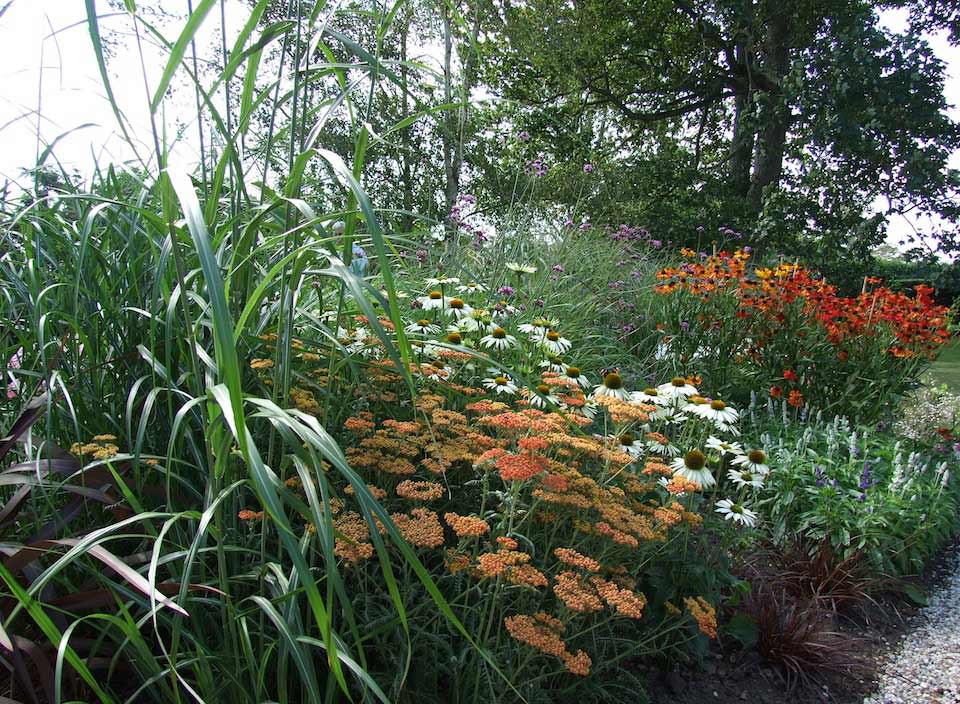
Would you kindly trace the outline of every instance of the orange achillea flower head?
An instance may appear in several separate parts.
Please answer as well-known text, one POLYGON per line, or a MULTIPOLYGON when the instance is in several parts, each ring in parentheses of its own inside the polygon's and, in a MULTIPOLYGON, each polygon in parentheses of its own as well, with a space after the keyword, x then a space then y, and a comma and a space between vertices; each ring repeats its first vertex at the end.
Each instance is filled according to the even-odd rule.
POLYGON ((489 525, 482 518, 475 516, 462 516, 456 513, 448 512, 443 517, 445 522, 452 528, 454 532, 459 538, 472 537, 479 537, 489 532, 489 525))
POLYGON ((440 523, 438 514, 425 508, 415 508, 409 514, 399 513, 391 514, 391 519, 405 539, 415 547, 436 548, 443 544, 444 540, 443 529, 440 523))
POLYGON ((314 416, 322 415, 322 408, 315 398, 312 392, 307 389, 296 387, 292 387, 289 392, 290 400, 297 409, 314 416))
POLYGON ((716 611, 708 602, 701 597, 694 598, 684 598, 684 603, 690 613, 697 622, 699 628, 702 633, 712 639, 717 638, 717 628, 716 611))
POLYGON ((496 538, 496 542, 502 549, 509 550, 516 550, 518 546, 517 542, 514 538, 506 536, 500 536, 496 538))
POLYGON ((375 424, 371 421, 367 419, 356 417, 352 417, 345 420, 344 424, 344 428, 358 435, 366 435, 373 432, 375 428, 375 424))
POLYGON ((499 459, 509 454, 504 448, 496 447, 482 453, 473 463, 474 467, 478 469, 483 468, 488 468, 494 466, 499 459))
POLYGON ((244 509, 238 512, 238 518, 243 521, 250 521, 262 519, 264 516, 264 511, 254 511, 250 509, 244 509))
MULTIPOLYGON (((371 484, 367 484, 367 489, 375 499, 380 500, 386 498, 387 492, 378 486, 371 484)), ((355 495, 355 491, 352 485, 347 485, 344 489, 344 493, 351 496, 355 495)))
POLYGON ((556 596, 570 609, 581 613, 590 613, 602 610, 603 604, 595 588, 585 579, 573 571, 565 571, 556 575, 553 590, 556 596))
POLYGON ((495 465, 499 471, 501 479, 505 481, 525 481, 532 478, 546 469, 545 463, 541 457, 527 454, 518 455, 506 454, 499 458, 495 465))
POLYGON ((517 443, 519 448, 525 452, 530 453, 541 452, 549 448, 550 445, 548 441, 541 437, 527 436, 529 437, 520 438, 517 443))
POLYGON ((271 359, 253 359, 250 363, 250 368, 255 370, 268 369, 272 368, 274 365, 274 361, 271 359))
POLYGON ((512 638, 541 652, 559 658, 570 673, 585 677, 589 673, 593 662, 582 649, 574 653, 569 652, 560 635, 563 631, 563 626, 555 618, 540 612, 534 616, 520 615, 506 617, 504 623, 512 638))
POLYGON ((589 579, 605 602, 618 614, 629 618, 638 619, 642 618, 643 610, 646 605, 646 598, 641 594, 636 594, 632 590, 618 587, 615 583, 605 580, 597 575, 589 579))
POLYGON ((787 403, 792 406, 796 408, 800 408, 804 404, 804 400, 803 395, 798 389, 794 389, 790 391, 788 396, 787 403))
POLYGON ((681 476, 675 476, 666 486, 667 491, 672 494, 681 494, 699 491, 701 487, 698 483, 681 476))
POLYGON ((470 568, 471 560, 468 555, 451 550, 447 550, 445 554, 445 566, 452 575, 470 568))
POLYGON ((508 549, 494 552, 483 553, 477 556, 477 571, 480 577, 490 578, 499 576, 509 569, 515 567, 528 563, 531 558, 530 554, 508 549))
POLYGON ((560 561, 566 564, 583 569, 589 572, 598 572, 600 569, 600 563, 593 559, 580 553, 575 550, 567 548, 556 548, 553 553, 560 561))
POLYGON ((548 580, 546 576, 536 568, 529 564, 523 564, 521 565, 508 567, 504 574, 505 579, 512 584, 534 588, 540 588, 548 586, 548 580))
MULTIPOLYGON (((658 460, 646 460, 642 474, 647 475, 668 477, 673 475, 673 469, 664 463, 658 460)), ((657 433, 648 433, 648 437, 651 435, 657 435, 666 440, 665 444, 669 444, 669 439, 657 433)), ((658 438, 650 438, 655 441, 660 442, 658 438)))
POLYGON ((336 532, 342 536, 336 538, 334 551, 335 555, 351 563, 356 564, 373 556, 375 547, 369 542, 369 526, 360 514, 352 511, 342 514, 333 520, 333 526, 336 532))
POLYGON ((551 473, 542 477, 541 481, 543 486, 552 492, 565 492, 569 487, 569 480, 567 477, 560 475, 551 473))
POLYGON ((395 490, 398 497, 410 500, 426 502, 436 500, 442 497, 444 492, 442 485, 433 482, 404 480, 398 484, 395 490))

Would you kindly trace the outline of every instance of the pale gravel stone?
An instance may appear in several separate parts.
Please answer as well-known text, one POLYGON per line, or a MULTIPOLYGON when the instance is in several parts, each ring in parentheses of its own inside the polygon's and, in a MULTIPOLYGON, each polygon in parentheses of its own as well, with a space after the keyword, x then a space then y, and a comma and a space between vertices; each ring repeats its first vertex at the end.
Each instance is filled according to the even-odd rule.
POLYGON ((955 550, 945 564, 950 577, 929 597, 929 604, 921 610, 910 631, 884 659, 881 664, 877 692, 864 700, 864 704, 960 704, 960 550, 955 550))

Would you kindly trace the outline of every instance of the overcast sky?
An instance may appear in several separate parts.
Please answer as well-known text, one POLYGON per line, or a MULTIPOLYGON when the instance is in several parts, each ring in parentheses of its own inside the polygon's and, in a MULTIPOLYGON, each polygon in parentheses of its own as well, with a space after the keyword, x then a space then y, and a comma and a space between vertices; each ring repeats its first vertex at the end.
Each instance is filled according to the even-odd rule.
MULTIPOLYGON (((70 134, 57 144, 56 155, 66 166, 86 172, 94 156, 103 163, 133 159, 134 155, 118 133, 116 120, 106 99, 87 27, 83 0, 15 0, 0 21, 0 140, 0 180, 20 181, 22 166, 35 164, 37 153, 37 129, 46 142, 90 122, 94 125, 70 134), (43 115, 38 122, 36 111, 39 103, 43 115)), ((137 136, 144 141, 137 151, 146 160, 152 153, 146 95, 135 42, 121 42, 109 64, 114 91, 137 136)), ((936 53, 947 62, 949 73, 946 89, 948 103, 960 105, 960 49, 950 46, 944 34, 929 38, 936 53)), ((174 152, 174 160, 188 164, 195 161, 193 131, 181 122, 189 109, 178 115, 167 115, 166 124, 184 126, 190 138, 182 140, 174 152)), ((144 45, 149 85, 155 86, 167 56, 150 43, 144 45)), ((249 9, 239 0, 229 0, 227 15, 228 35, 237 32, 249 9)), ((219 12, 215 10, 209 15, 198 39, 201 50, 219 36, 219 12)), ((113 29, 129 33, 129 20, 122 16, 102 18, 100 31, 106 35, 113 29)), ((904 12, 885 12, 880 23, 894 31, 902 31, 907 20, 904 12)), ((892 223, 889 241, 896 244, 911 227, 905 222, 892 223)), ((181 0, 164 1, 175 12, 182 12, 186 4, 181 0)), ((180 28, 172 23, 166 25, 166 37, 175 38, 180 28)), ((102 0, 97 4, 101 13, 108 13, 107 3, 102 0)), ((913 222, 922 233, 930 223, 913 222)), ((954 155, 953 166, 960 166, 960 153, 954 155)), ((960 110, 952 108, 953 117, 960 119, 960 110)))

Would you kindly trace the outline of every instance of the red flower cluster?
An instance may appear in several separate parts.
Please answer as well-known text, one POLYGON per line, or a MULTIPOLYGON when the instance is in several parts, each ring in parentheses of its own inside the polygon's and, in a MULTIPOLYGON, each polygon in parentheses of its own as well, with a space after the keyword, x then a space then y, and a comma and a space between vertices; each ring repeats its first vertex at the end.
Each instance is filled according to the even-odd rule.
MULTIPOLYGON (((861 336, 873 337, 886 328, 895 338, 888 351, 897 358, 908 358, 923 354, 933 356, 938 348, 949 340, 948 309, 935 303, 932 288, 923 284, 915 286, 915 296, 891 290, 875 278, 865 279, 863 291, 856 297, 838 296, 836 289, 815 272, 795 264, 781 264, 773 268, 760 268, 748 275, 745 264, 750 255, 740 250, 731 254, 724 251, 706 259, 702 264, 685 263, 675 268, 664 269, 658 273, 659 284, 656 289, 662 295, 682 290, 708 300, 717 292, 734 293, 738 300, 737 317, 743 319, 759 314, 777 323, 784 323, 794 303, 800 302, 803 317, 822 327, 828 340, 836 346, 843 346, 861 336)), ((793 381, 794 372, 786 370, 783 376, 788 381, 793 381)), ((840 350, 837 357, 842 361, 848 356, 847 350, 840 350)))

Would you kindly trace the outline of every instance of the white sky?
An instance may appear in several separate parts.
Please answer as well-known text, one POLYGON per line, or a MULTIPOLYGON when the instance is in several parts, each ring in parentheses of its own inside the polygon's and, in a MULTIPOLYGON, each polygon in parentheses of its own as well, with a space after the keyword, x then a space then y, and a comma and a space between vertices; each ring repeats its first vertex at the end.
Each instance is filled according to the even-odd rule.
MULTIPOLYGON (((37 130, 46 142, 87 122, 96 125, 77 131, 60 141, 55 152, 65 166, 88 173, 93 156, 103 163, 125 161, 136 157, 120 135, 114 115, 105 96, 86 23, 84 0, 16 0, 0 20, 0 129, 0 180, 21 181, 21 167, 34 164, 37 156, 37 130), (39 126, 36 111, 39 102, 43 111, 39 126), (51 27, 57 31, 55 39, 51 38, 51 27)), ((108 63, 115 95, 132 126, 132 133, 144 143, 136 150, 143 159, 151 158, 149 112, 135 42, 124 42, 108 63)), ((960 104, 960 48, 950 46, 944 33, 929 38, 934 50, 949 66, 945 93, 950 104, 960 104)), ((181 115, 166 115, 168 127, 186 127, 188 136, 173 149, 174 160, 194 164, 195 126, 180 124, 181 115)), ((165 53, 152 44, 144 44, 149 84, 155 86, 166 60, 165 53)), ((219 12, 215 7, 198 36, 198 53, 219 37, 219 12)), ((247 16, 248 8, 238 0, 229 0, 227 16, 228 35, 233 35, 247 16)), ((129 19, 123 15, 101 18, 101 33, 106 36, 111 30, 130 31, 129 19)), ((890 30, 899 31, 905 26, 906 12, 884 12, 880 22, 890 30)), ((889 242, 894 245, 913 227, 903 220, 891 223, 889 242)), ((186 5, 185 0, 162 0, 171 12, 182 13, 186 5)), ((181 28, 174 21, 163 28, 167 38, 175 38, 181 28)), ((913 225, 921 232, 929 231, 930 223, 914 220, 913 225)), ((100 0, 97 7, 103 15, 110 13, 106 1, 100 0)), ((956 153, 951 165, 960 167, 960 153, 956 153)), ((960 119, 960 108, 950 109, 955 119, 960 119)))

